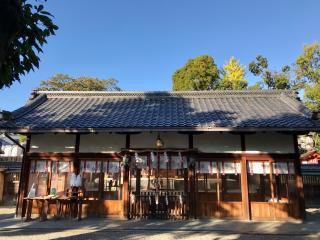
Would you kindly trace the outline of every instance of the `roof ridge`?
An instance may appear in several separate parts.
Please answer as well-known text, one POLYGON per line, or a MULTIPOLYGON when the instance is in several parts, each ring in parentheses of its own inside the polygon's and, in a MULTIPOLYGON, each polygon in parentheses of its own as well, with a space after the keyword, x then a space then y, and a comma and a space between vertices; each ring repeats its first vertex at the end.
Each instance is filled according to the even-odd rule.
POLYGON ((297 92, 290 90, 212 90, 210 91, 38 91, 34 94, 45 94, 48 98, 65 97, 88 97, 92 96, 97 97, 206 97, 237 96, 271 96, 269 95, 279 96, 282 94, 292 97, 297 97, 297 92))
POLYGON ((47 95, 45 94, 41 94, 28 101, 25 105, 20 108, 17 109, 12 112, 12 119, 15 119, 20 117, 26 114, 32 110, 40 105, 47 100, 47 95))
POLYGON ((297 98, 295 99, 291 98, 284 94, 282 94, 280 98, 283 102, 287 104, 291 109, 311 119, 312 111, 305 106, 299 101, 298 102, 297 98))

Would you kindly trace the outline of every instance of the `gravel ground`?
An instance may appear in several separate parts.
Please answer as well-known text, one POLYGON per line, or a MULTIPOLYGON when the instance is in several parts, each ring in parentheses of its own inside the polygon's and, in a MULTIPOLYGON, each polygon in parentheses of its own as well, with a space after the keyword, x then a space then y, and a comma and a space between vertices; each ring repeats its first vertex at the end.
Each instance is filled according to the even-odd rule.
POLYGON ((42 240, 47 239, 92 239, 96 240, 105 239, 152 239, 156 240, 179 239, 190 239, 194 240, 211 239, 220 240, 239 239, 258 240, 273 239, 277 240, 320 239, 320 221, 311 221, 304 223, 295 222, 291 223, 285 222, 269 222, 259 223, 240 221, 196 221, 154 221, 150 220, 144 221, 138 221, 134 220, 130 221, 115 219, 92 219, 80 221, 68 220, 61 220, 57 221, 51 220, 44 222, 40 222, 36 220, 27 223, 13 217, 14 208, 8 208, 0 207, 0 240, 23 239, 23 240, 36 239, 42 240))

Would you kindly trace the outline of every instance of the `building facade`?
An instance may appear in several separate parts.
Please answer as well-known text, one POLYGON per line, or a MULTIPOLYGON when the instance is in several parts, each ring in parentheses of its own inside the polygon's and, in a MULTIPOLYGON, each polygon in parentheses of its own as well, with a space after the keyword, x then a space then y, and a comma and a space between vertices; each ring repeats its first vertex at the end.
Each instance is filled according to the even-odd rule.
POLYGON ((12 113, 10 118, 0 121, 1 131, 26 134, 27 137, 20 184, 19 214, 25 215, 26 203, 24 199, 33 187, 36 196, 45 196, 53 192, 62 197, 70 187, 70 180, 72 173, 80 174, 85 197, 82 206, 83 216, 98 215, 117 215, 132 218, 171 218, 175 219, 202 218, 265 219, 271 220, 295 218, 304 218, 305 211, 303 187, 297 140, 298 134, 319 130, 319 124, 310 111, 299 102, 295 93, 288 91, 213 91, 209 92, 165 92, 135 93, 121 92, 117 93, 103 92, 36 92, 28 104, 12 113))
POLYGON ((15 204, 18 194, 18 190, 20 175, 22 159, 23 154, 22 149, 9 139, 4 136, 0 135, 0 204, 15 204))

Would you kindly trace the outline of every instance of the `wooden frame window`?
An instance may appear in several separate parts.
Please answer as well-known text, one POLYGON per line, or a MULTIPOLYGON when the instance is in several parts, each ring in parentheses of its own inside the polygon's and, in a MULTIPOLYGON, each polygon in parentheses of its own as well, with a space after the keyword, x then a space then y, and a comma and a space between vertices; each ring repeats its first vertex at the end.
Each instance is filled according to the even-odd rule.
POLYGON ((255 202, 268 202, 272 201, 271 182, 271 169, 270 162, 268 161, 248 161, 247 166, 248 170, 248 183, 249 197, 250 201, 255 202))
POLYGON ((73 163, 70 161, 52 161, 51 164, 51 175, 50 180, 51 178, 50 185, 50 194, 62 196, 67 194, 67 190, 70 188, 70 181, 71 175, 73 171, 73 163))
POLYGON ((103 195, 105 200, 121 200, 122 198, 122 189, 123 183, 121 171, 121 166, 120 161, 110 160, 106 161, 103 161, 103 180, 104 178, 103 185, 103 195))
POLYGON ((80 173, 82 176, 83 185, 85 192, 85 197, 92 198, 99 198, 99 191, 101 167, 101 160, 81 160, 80 163, 80 173))
POLYGON ((241 172, 240 161, 220 161, 218 165, 219 167, 219 177, 221 180, 221 201, 236 201, 240 202, 242 201, 241 188, 241 172))
POLYGON ((278 161, 280 162, 273 162, 272 165, 272 180, 274 188, 274 194, 277 202, 282 203, 287 203, 292 200, 296 200, 297 198, 296 186, 295 181, 295 174, 294 163, 292 162, 282 162, 278 161))
POLYGON ((28 190, 28 196, 31 197, 45 196, 48 195, 48 187, 50 168, 51 166, 50 161, 46 160, 31 160, 30 167, 29 181, 27 182, 29 183, 28 190))
POLYGON ((139 194, 142 192, 154 191, 158 188, 159 191, 167 192, 174 191, 180 192, 184 192, 185 188, 185 175, 187 167, 187 157, 177 153, 162 153, 150 152, 148 153, 138 154, 136 153, 131 159, 130 189, 132 193, 139 194))
POLYGON ((57 160, 59 161, 43 160, 31 160, 30 165, 30 171, 28 185, 28 190, 29 196, 45 196, 49 194, 54 195, 58 195, 60 196, 65 195, 69 187, 70 189, 70 177, 73 170, 73 165, 71 161, 57 160))
POLYGON ((199 160, 196 164, 196 188, 198 193, 208 193, 210 200, 219 201, 241 201, 241 174, 240 161, 220 160, 199 160))

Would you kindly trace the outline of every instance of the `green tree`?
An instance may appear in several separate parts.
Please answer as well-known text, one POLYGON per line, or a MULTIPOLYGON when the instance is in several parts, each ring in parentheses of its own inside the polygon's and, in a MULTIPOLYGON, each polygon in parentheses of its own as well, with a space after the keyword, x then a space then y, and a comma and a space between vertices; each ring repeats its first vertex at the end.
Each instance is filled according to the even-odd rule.
POLYGON ((250 63, 249 66, 249 71, 255 75, 256 76, 261 76, 262 78, 262 82, 255 85, 255 88, 259 88, 263 89, 265 87, 268 89, 288 89, 292 87, 290 77, 290 72, 291 68, 287 65, 284 66, 281 71, 273 71, 269 70, 267 58, 264 57, 260 55, 258 55, 255 60, 250 63))
POLYGON ((248 90, 262 90, 263 88, 263 82, 256 82, 255 84, 248 87, 248 90))
POLYGON ((118 86, 118 81, 112 78, 106 80, 90 77, 83 77, 75 78, 65 74, 57 74, 46 81, 41 81, 40 86, 38 90, 61 91, 122 91, 118 86))
POLYGON ((40 60, 38 54, 42 52, 42 47, 47 41, 48 37, 55 34, 55 32, 58 28, 52 21, 53 16, 48 12, 44 10, 44 5, 28 0, 2 0, 0 3, 0 90, 4 87, 10 87, 14 81, 20 81, 20 76, 29 72, 35 68, 39 68, 39 64, 40 60))
POLYGON ((203 55, 189 60, 183 67, 179 69, 174 73, 172 77, 173 83, 173 90, 176 91, 201 90, 211 90, 216 89, 218 84, 219 78, 219 71, 217 66, 214 61, 213 57, 207 55, 203 55))
POLYGON ((219 82, 218 89, 225 90, 236 90, 247 89, 248 83, 246 79, 245 78, 245 67, 241 65, 240 64, 234 57, 231 57, 231 58, 224 66, 222 71, 223 75, 223 79, 219 82))
POLYGON ((306 104, 310 109, 319 110, 320 108, 320 45, 317 43, 311 43, 313 44, 305 45, 302 54, 298 56, 295 63, 296 67, 295 71, 297 79, 304 83, 305 87, 304 98, 306 104))

